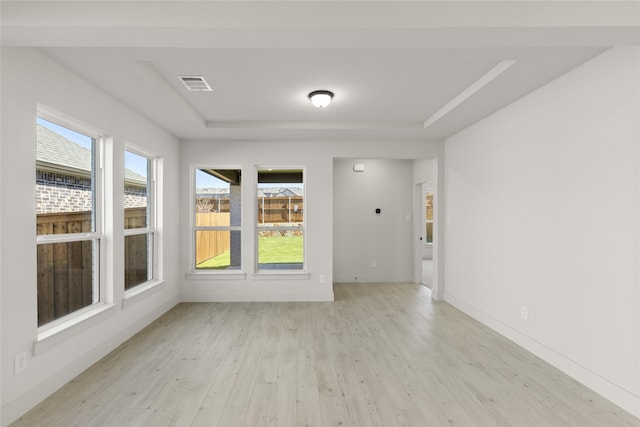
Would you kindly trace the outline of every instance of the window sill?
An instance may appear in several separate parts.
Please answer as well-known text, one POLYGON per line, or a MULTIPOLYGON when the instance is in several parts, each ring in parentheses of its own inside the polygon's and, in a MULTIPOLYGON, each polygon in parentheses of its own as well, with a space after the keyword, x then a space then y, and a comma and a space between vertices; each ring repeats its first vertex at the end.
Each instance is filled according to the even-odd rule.
POLYGON ((164 288, 164 281, 160 280, 151 280, 153 281, 146 282, 124 292, 124 298, 122 304, 122 309, 129 307, 139 301, 143 299, 142 296, 147 296, 160 290, 164 288))
POLYGON ((259 271, 253 274, 252 273, 252 278, 258 280, 307 280, 310 278, 310 274, 307 272, 293 271, 289 272, 285 272, 281 270, 276 271, 259 271))
POLYGON ((242 280, 246 279, 246 274, 241 272, 237 272, 213 271, 201 271, 188 273, 184 276, 189 280, 242 280))
POLYGON ((38 332, 37 337, 33 349, 33 356, 38 355, 54 347, 67 340, 76 334, 86 330, 101 320, 116 308, 118 304, 99 304, 75 315, 69 319, 50 327, 44 327, 45 329, 38 332))

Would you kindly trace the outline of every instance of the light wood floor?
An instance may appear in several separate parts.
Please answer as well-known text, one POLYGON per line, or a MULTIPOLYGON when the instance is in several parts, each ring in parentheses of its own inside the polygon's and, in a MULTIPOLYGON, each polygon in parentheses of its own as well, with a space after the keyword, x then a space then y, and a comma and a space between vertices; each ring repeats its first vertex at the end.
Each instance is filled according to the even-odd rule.
POLYGON ((530 354, 445 303, 432 303, 426 287, 410 284, 356 284, 335 286, 335 303, 182 303, 18 420, 15 426, 379 426, 639 426, 640 421, 530 354))

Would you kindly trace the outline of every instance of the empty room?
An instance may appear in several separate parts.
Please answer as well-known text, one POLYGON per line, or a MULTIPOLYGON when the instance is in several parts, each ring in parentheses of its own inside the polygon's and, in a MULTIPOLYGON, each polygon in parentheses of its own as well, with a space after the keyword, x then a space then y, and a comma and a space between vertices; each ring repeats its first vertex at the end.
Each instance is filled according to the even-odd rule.
POLYGON ((636 1, 0 1, 0 77, 0 426, 640 426, 640 3, 636 1))

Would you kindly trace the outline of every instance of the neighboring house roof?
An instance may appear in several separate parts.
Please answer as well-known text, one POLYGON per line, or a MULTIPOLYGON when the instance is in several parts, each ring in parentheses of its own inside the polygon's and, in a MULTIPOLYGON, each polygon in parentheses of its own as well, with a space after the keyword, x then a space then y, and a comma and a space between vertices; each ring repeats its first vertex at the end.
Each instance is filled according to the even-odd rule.
POLYGON ((280 197, 299 196, 303 196, 303 189, 298 187, 273 187, 269 188, 258 188, 258 197, 280 197))
POLYGON ((66 169, 70 172, 74 172, 86 176, 91 169, 91 151, 71 141, 39 124, 38 123, 36 141, 37 147, 36 151, 37 155, 36 159, 39 166, 47 167, 48 166, 52 169, 66 169))
POLYGON ((225 188, 198 188, 196 189, 196 193, 197 195, 206 196, 204 195, 211 196, 218 195, 222 196, 226 195, 228 196, 230 194, 229 189, 225 188))
MULTIPOLYGON (((37 132, 36 145, 37 143, 36 157, 37 169, 77 176, 88 177, 91 169, 91 151, 53 131, 37 123, 37 132)), ((125 169, 125 182, 128 184, 145 186, 147 181, 146 178, 128 169, 125 169)))
POLYGON ((129 169, 125 168, 125 183, 133 185, 139 184, 142 186, 146 186, 147 184, 147 179, 144 177, 134 172, 129 169))

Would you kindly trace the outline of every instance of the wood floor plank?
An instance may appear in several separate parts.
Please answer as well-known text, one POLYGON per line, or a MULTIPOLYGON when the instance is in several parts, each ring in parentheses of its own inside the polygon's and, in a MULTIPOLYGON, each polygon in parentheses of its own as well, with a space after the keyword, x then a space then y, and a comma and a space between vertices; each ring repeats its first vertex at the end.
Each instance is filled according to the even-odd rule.
POLYGON ((250 401, 247 408, 247 413, 242 425, 261 427, 259 426, 275 426, 277 423, 277 383, 269 383, 259 382, 254 385, 250 401))
POLYGON ((297 362, 281 362, 279 366, 278 376, 277 399, 277 416, 276 425, 279 427, 287 427, 295 424, 296 416, 297 384, 297 362))
POLYGON ((306 350, 299 350, 297 369, 296 412, 296 425, 309 427, 321 425, 318 385, 315 364, 315 357, 312 351, 306 350))
POLYGON ((162 427, 166 426, 237 427, 270 426, 457 426, 640 427, 640 421, 530 353, 447 304, 431 301, 429 291, 421 285, 389 283, 334 284, 335 301, 318 303, 181 303, 17 420, 12 426, 66 426, 162 427))

